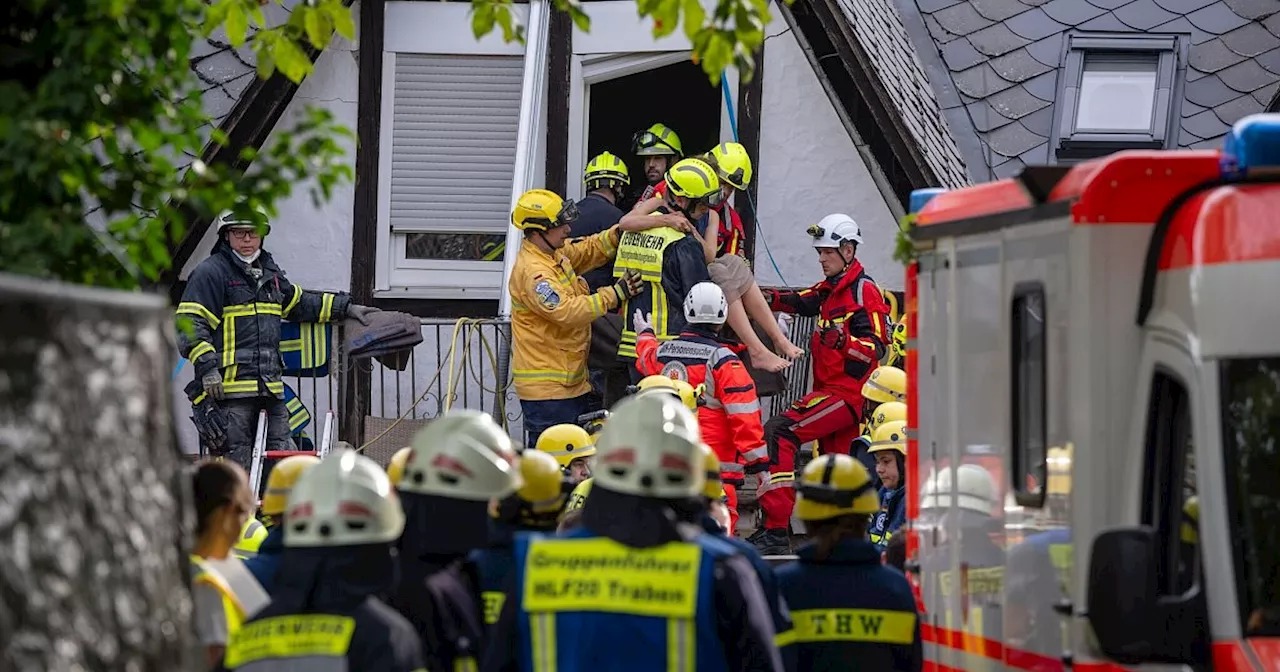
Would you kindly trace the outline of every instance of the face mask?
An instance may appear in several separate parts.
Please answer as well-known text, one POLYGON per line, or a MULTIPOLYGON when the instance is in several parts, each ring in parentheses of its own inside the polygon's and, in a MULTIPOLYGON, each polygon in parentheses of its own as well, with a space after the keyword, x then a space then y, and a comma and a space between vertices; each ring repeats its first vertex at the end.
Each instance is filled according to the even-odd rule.
POLYGON ((258 259, 261 253, 261 248, 251 255, 247 256, 241 255, 240 253, 233 251, 240 260, 247 264, 251 264, 258 259))

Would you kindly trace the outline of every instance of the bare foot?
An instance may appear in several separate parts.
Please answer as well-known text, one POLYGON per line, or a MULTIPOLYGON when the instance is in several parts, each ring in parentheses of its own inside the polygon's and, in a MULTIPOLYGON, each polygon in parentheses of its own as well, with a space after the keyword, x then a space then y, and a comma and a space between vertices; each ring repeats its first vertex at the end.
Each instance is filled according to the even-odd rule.
POLYGON ((783 341, 778 347, 780 356, 789 360, 794 360, 804 355, 805 354, 805 350, 788 341, 783 341))
POLYGON ((790 366, 791 362, 784 359, 765 349, 762 348, 758 350, 753 349, 749 350, 752 365, 758 369, 770 372, 778 372, 790 366))

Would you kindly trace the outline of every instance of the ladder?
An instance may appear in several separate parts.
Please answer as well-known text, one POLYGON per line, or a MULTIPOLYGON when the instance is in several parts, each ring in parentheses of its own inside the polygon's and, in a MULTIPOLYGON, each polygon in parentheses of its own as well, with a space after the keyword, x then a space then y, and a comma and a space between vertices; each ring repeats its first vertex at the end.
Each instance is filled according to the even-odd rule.
POLYGON ((319 443, 314 451, 290 450, 266 450, 268 421, 268 415, 265 409, 259 412, 249 476, 254 499, 260 505, 263 482, 266 471, 265 466, 266 460, 278 461, 287 457, 298 455, 313 455, 322 459, 329 454, 337 434, 337 424, 336 413, 332 410, 327 411, 319 443))

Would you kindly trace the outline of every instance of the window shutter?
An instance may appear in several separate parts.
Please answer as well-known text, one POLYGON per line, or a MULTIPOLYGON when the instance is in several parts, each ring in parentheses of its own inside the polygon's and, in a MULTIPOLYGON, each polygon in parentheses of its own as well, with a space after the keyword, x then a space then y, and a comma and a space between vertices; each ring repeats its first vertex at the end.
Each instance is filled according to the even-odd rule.
POLYGON ((523 56, 471 56, 404 54, 396 54, 390 185, 390 221, 393 232, 432 231, 504 231, 508 225, 521 97, 523 56))

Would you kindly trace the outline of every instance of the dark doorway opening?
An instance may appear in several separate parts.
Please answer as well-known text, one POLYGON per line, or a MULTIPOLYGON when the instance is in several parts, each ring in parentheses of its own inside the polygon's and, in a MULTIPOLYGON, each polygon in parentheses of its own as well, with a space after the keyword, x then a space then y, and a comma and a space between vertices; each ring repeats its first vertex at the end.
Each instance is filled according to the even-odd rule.
POLYGON ((632 154, 632 138, 635 132, 646 129, 655 123, 664 123, 675 131, 680 138, 684 154, 688 156, 706 152, 720 142, 721 88, 711 84, 702 68, 689 60, 625 76, 591 85, 587 150, 587 159, 606 150, 626 160, 634 190, 645 183, 642 162, 632 154))

